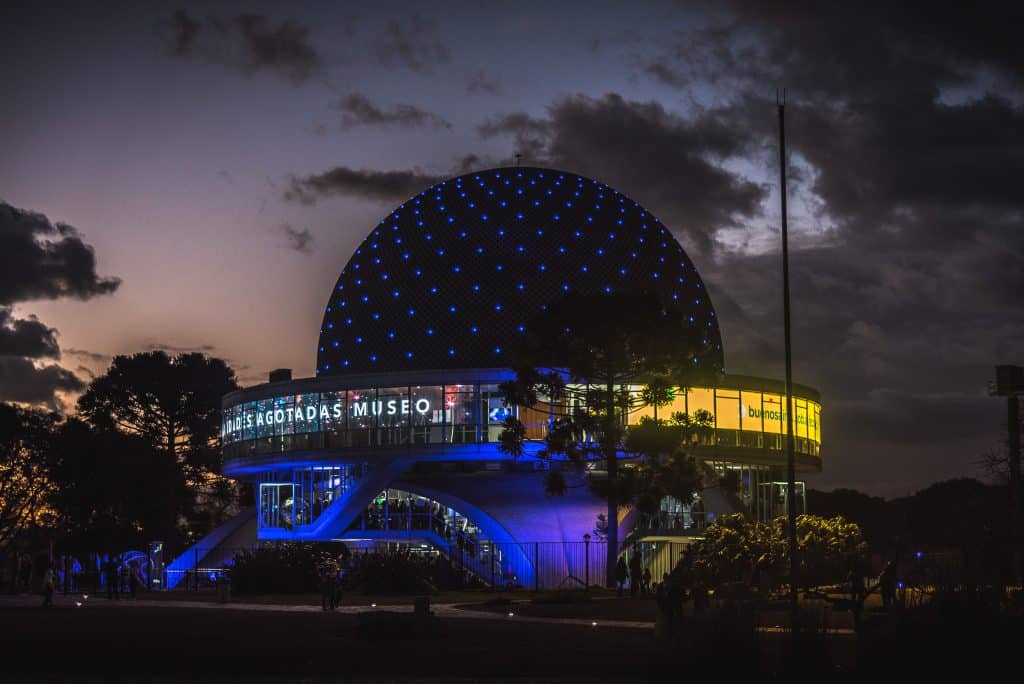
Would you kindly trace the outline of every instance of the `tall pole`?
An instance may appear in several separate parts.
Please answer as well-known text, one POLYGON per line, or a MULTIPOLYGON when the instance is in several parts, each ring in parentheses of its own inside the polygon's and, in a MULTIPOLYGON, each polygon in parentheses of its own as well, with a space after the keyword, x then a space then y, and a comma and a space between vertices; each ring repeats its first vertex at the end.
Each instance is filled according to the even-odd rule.
POLYGON ((792 402, 792 368, 788 240, 785 128, 784 121, 785 94, 783 90, 782 99, 778 101, 780 168, 781 229, 782 240, 785 371, 786 411, 787 496, 786 494, 790 585, 791 633, 796 638, 798 626, 798 567, 796 536, 796 501, 793 411, 792 402))
POLYGON ((1014 508, 1019 511, 1024 511, 1024 497, 1021 490, 1021 457, 1019 400, 1017 394, 1012 394, 1007 397, 1008 413, 1007 417, 1008 435, 1008 453, 1011 485, 1014 508))

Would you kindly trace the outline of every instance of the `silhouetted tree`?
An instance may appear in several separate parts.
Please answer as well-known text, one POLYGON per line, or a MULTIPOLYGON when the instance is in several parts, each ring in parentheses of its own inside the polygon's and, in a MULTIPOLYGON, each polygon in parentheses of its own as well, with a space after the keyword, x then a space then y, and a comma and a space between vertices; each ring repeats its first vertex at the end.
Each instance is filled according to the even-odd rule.
POLYGON ((49 501, 52 506, 62 549, 76 553, 95 551, 121 551, 131 548, 143 548, 145 543, 165 534, 166 521, 181 514, 190 495, 181 468, 167 459, 143 437, 112 430, 95 430, 79 419, 69 419, 61 428, 55 438, 51 458, 51 474, 54 486, 49 501))
MULTIPOLYGON (((92 381, 78 402, 78 413, 99 430, 115 430, 139 437, 153 446, 166 462, 159 467, 169 470, 172 465, 177 466, 191 486, 200 492, 216 481, 220 468, 220 409, 222 396, 237 388, 234 372, 224 361, 198 353, 184 353, 172 357, 160 350, 115 357, 106 373, 92 381)), ((166 541, 169 553, 175 550, 178 525, 176 514, 167 520, 166 541)), ((175 497, 178 492, 173 479, 166 482, 165 497, 175 497)))
MULTIPOLYGON (((623 448, 627 413, 646 394, 655 405, 666 405, 667 386, 688 386, 702 379, 709 382, 721 372, 721 355, 707 342, 704 329, 681 308, 662 300, 658 293, 645 290, 630 290, 600 295, 570 295, 551 305, 531 324, 513 360, 517 379, 502 385, 507 404, 533 408, 543 396, 552 408, 541 456, 558 455, 575 462, 600 459, 606 464, 606 484, 599 486, 607 500, 608 583, 613 585, 618 548, 618 508, 635 494, 635 473, 620 478, 619 455, 623 448), (639 400, 629 391, 630 385, 645 385, 639 400)), ((525 433, 518 418, 509 418, 499 446, 508 454, 521 455, 525 433)))
POLYGON ((48 523, 47 498, 53 490, 50 457, 55 430, 61 419, 59 414, 23 408, 0 402, 0 549, 8 545, 27 529, 48 523))

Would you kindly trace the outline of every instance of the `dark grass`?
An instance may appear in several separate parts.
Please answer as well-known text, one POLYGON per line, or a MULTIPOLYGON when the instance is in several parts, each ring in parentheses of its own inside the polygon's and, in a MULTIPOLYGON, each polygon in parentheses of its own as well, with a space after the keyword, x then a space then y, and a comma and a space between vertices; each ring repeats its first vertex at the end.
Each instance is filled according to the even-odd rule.
POLYGON ((356 616, 336 613, 257 611, 106 605, 104 600, 91 600, 85 607, 0 607, 0 642, 6 655, 2 667, 7 680, 33 678, 61 681, 69 678, 139 680, 166 676, 174 679, 329 678, 443 678, 558 677, 641 680, 666 671, 662 650, 648 630, 599 628, 454 618, 440 620, 440 634, 435 638, 414 638, 411 633, 397 633, 384 638, 360 638, 356 616))

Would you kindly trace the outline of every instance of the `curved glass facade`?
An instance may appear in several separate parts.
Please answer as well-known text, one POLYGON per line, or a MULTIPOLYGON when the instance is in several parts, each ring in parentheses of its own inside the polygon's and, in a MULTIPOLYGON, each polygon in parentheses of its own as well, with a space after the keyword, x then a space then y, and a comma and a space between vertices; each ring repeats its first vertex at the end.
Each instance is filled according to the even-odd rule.
MULTIPOLYGON (((497 384, 449 384, 366 387, 325 392, 288 394, 238 403, 223 410, 222 438, 226 457, 319 449, 378 448, 427 445, 493 443, 499 440, 505 418, 514 412, 524 424, 529 439, 543 439, 551 416, 580 408, 543 403, 530 407, 506 408, 497 384)), ((693 415, 702 410, 710 414, 713 429, 703 444, 783 451, 786 431, 785 395, 734 384, 730 387, 676 389, 671 404, 658 408, 658 416, 665 419, 678 412, 693 415)), ((793 395, 796 452, 819 457, 821 438, 821 404, 807 397, 793 395)), ((627 423, 636 424, 645 416, 654 416, 654 409, 648 406, 630 412, 627 423)))

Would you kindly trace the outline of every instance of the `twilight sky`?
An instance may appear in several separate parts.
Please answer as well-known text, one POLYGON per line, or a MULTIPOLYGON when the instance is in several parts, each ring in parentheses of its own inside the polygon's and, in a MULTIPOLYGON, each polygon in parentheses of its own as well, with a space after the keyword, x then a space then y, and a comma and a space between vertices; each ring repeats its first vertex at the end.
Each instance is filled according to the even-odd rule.
POLYGON ((0 20, 0 399, 71 408, 76 393, 116 355, 148 349, 199 350, 228 359, 245 385, 261 382, 270 368, 291 367, 300 377, 313 374, 320 321, 330 289, 353 249, 391 207, 441 177, 504 163, 520 152, 525 163, 555 166, 604 181, 644 204, 675 232, 706 280, 721 323, 728 371, 781 376, 782 350, 775 93, 787 88, 795 380, 822 390, 825 472, 808 479, 813 488, 848 486, 888 496, 908 493, 936 480, 977 473, 977 457, 1002 439, 1006 409, 985 390, 996 363, 1024 363, 1024 189, 1024 50, 1017 34, 1024 18, 1021 3, 975 2, 961 14, 941 14, 928 3, 784 3, 753 0, 715 3, 221 3, 5 3, 0 20))

